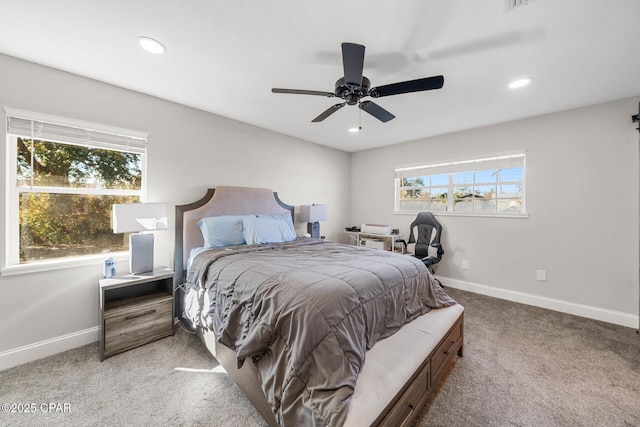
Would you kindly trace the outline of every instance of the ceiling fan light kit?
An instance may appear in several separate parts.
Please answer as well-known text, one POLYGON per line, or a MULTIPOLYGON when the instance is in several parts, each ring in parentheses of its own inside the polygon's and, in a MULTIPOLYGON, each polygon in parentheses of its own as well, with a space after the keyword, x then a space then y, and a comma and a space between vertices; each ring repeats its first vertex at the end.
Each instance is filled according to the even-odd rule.
POLYGON ((342 53, 344 77, 339 78, 336 82, 334 92, 326 92, 311 90, 272 88, 272 93, 312 95, 341 98, 344 102, 333 105, 312 120, 312 122, 321 122, 346 105, 358 105, 360 109, 366 112, 384 123, 396 117, 384 108, 370 100, 362 100, 366 97, 377 98, 382 97, 443 88, 445 78, 441 75, 390 84, 371 88, 370 80, 363 75, 364 58, 365 46, 357 44, 344 42, 342 46, 342 53))

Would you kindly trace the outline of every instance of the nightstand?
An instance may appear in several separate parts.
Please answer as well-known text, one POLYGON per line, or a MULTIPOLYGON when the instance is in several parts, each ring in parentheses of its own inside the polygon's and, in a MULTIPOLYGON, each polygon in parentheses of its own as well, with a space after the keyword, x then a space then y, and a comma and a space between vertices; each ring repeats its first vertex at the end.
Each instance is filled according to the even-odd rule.
POLYGON ((173 280, 174 272, 168 268, 159 268, 147 273, 135 274, 100 280, 100 360, 150 342, 173 334, 174 302, 173 280))

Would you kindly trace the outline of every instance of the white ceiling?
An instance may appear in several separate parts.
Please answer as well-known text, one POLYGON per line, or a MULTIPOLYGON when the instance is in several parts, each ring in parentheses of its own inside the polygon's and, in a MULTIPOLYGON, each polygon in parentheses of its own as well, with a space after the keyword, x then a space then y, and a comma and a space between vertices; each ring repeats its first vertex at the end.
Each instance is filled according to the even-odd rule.
POLYGON ((528 4, 507 13, 504 0, 333 0, 317 1, 283 0, 256 1, 189 0, 0 0, 0 52, 175 102, 349 152, 356 151, 640 95, 640 0, 529 0, 528 4), (321 123, 311 123, 312 119, 336 102, 336 98, 271 93, 271 87, 333 91, 335 81, 343 75, 340 45, 345 41, 366 45, 364 72, 374 86, 442 74, 445 78, 444 89, 379 98, 375 102, 397 116, 385 124, 362 111, 362 132, 353 135, 346 130, 358 123, 360 110, 353 105, 341 109, 321 123), (157 57, 140 49, 135 38, 143 35, 153 37, 168 47, 165 54, 157 57), (507 82, 522 75, 535 78, 533 85, 517 91, 506 89, 507 82))

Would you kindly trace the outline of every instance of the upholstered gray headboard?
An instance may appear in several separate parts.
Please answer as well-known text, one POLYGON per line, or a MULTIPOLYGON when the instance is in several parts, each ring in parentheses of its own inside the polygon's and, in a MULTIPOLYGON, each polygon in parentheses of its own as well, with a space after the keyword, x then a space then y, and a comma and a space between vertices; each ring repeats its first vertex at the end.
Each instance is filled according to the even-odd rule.
POLYGON ((203 246, 204 242, 202 235, 197 223, 202 217, 230 215, 265 214, 276 214, 289 213, 294 221, 294 207, 286 204, 281 201, 276 193, 271 190, 262 188, 225 186, 219 186, 214 189, 209 189, 203 198, 189 204, 176 206, 175 217, 175 253, 174 257, 175 279, 177 285, 182 284, 185 278, 185 268, 191 249, 203 246))

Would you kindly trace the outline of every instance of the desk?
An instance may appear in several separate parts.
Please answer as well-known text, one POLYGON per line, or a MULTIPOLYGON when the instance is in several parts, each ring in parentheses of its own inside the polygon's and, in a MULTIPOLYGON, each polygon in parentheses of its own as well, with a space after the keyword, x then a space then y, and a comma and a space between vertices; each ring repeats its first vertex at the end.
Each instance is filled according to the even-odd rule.
MULTIPOLYGON (((346 233, 352 240, 356 246, 372 247, 372 248, 388 250, 395 250, 395 246, 397 241, 402 239, 402 235, 398 234, 386 234, 366 233, 355 231, 346 231, 346 233)), ((398 252, 404 253, 404 247, 398 252)))

